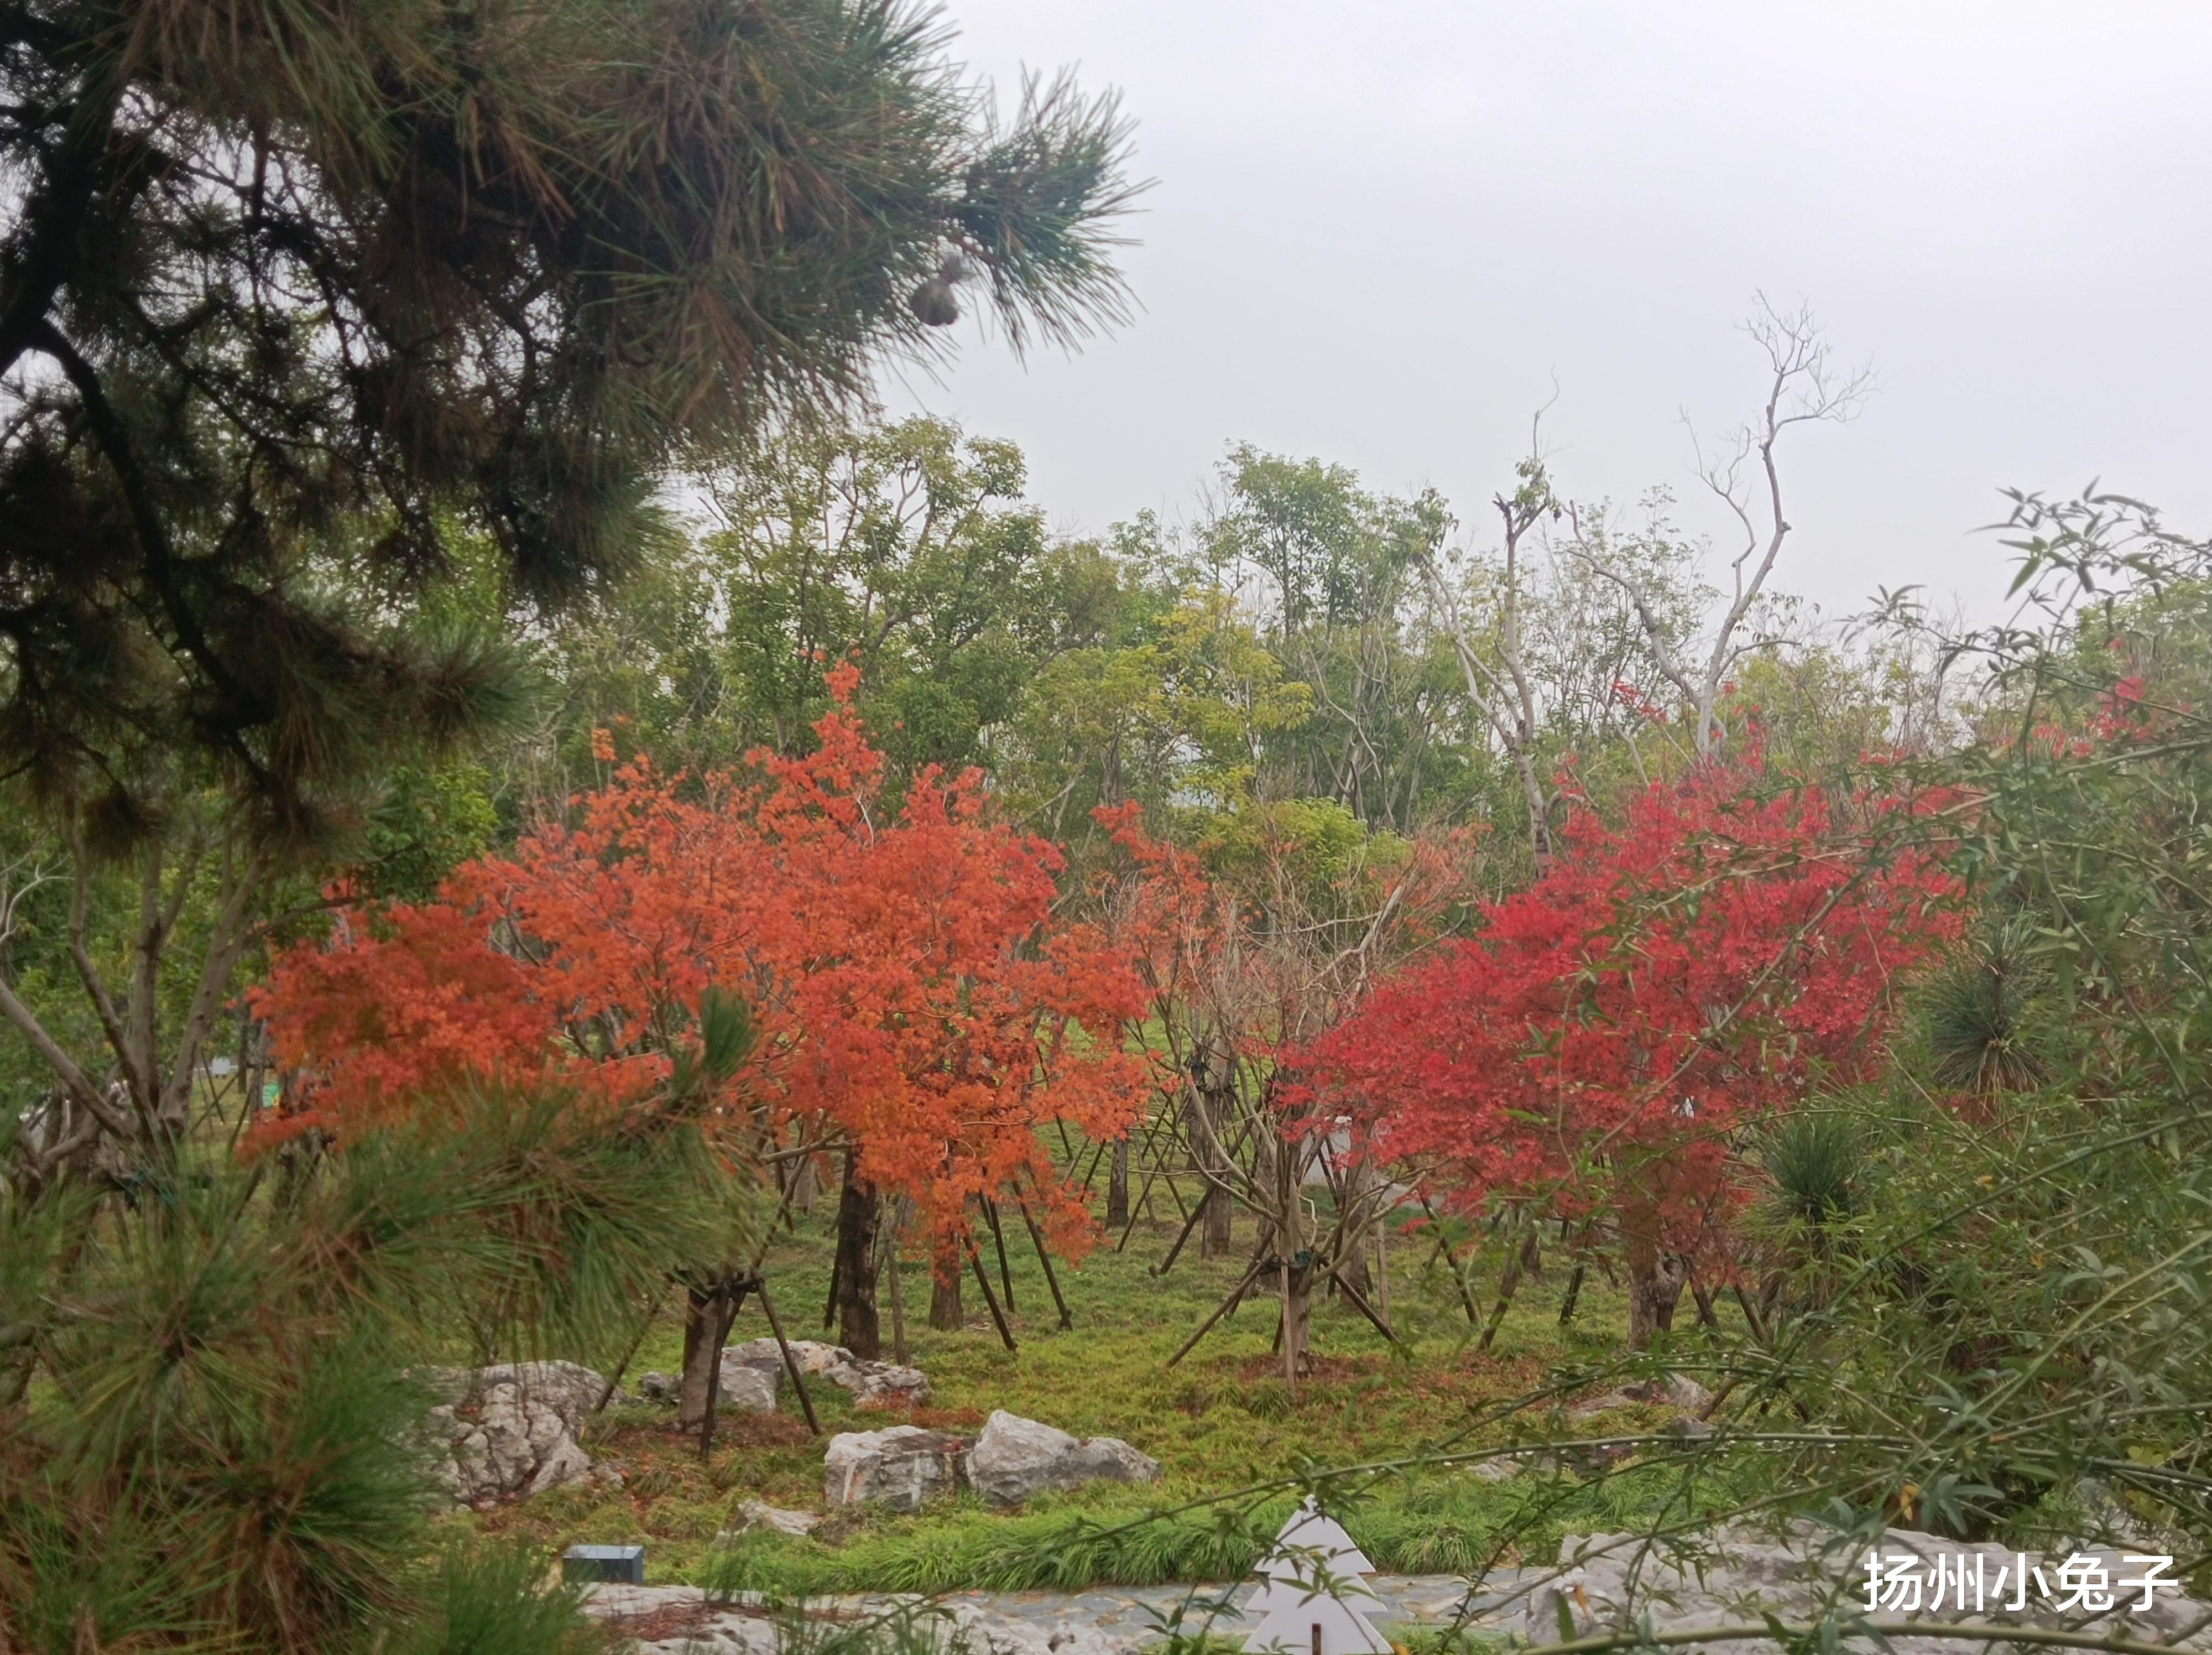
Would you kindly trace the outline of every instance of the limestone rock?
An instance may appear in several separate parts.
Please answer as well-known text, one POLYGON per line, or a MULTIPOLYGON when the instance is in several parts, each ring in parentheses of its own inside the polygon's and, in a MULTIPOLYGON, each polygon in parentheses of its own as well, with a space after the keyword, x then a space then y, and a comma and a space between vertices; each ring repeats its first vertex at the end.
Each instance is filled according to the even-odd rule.
POLYGON ((534 1401, 553 1409, 573 1432, 597 1409, 607 1383, 605 1376, 581 1365, 562 1360, 502 1365, 472 1370, 441 1370, 441 1374, 459 1374, 467 1386, 479 1390, 496 1384, 511 1384, 521 1388, 534 1401))
POLYGON ((722 1366, 717 1410, 772 1414, 777 1410, 777 1390, 775 1376, 751 1366, 732 1363, 726 1356, 722 1366))
MULTIPOLYGON (((1633 1630, 1638 1616, 1648 1612, 1660 1632, 1759 1622, 1768 1613, 1786 1624, 1815 1623, 1832 1613, 1845 1618, 1865 1614, 1866 1550, 1836 1532, 1801 1522, 1782 1536, 1745 1527, 1727 1528, 1665 1548, 1632 1534, 1570 1536, 1563 1545, 1564 1573, 1529 1594, 1525 1634, 1540 1645, 1561 1639, 1563 1605, 1577 1637, 1633 1630)), ((2113 1609, 2095 1615, 2077 1608, 2060 1611, 2031 1591, 2027 1609, 2008 1612, 1996 1600, 1962 1613, 1954 1605, 1911 1612, 1905 1617, 2075 1628, 2138 1640, 2199 1648, 2212 1646, 2207 1608, 2167 1589, 2156 1592, 2152 1609, 2138 1610, 2136 1592, 2115 1591, 2113 1609)), ((1954 1568, 1979 1555, 1986 1579, 1994 1583, 1999 1568, 2017 1567, 2017 1555, 1996 1545, 1974 1545, 1910 1530, 1889 1530, 1878 1545, 1883 1555, 1911 1553, 1922 1560, 1931 1579, 1939 1557, 1954 1568)), ((1893 1655, 1959 1655, 1956 1640, 1905 1637, 1889 1640, 1893 1655)), ((1761 1639, 1711 1646, 1717 1655, 1780 1655, 1779 1645, 1761 1639)), ((2137 1571, 2115 1552, 2094 1552, 2114 1582, 2137 1571)), ((2027 1555, 2055 1583, 2058 1558, 2027 1555)))
POLYGON ((639 1394, 645 1401, 672 1406, 680 1401, 681 1376, 656 1371, 651 1371, 640 1375, 638 1382, 639 1394))
MULTIPOLYGON (((928 1378, 919 1369, 888 1363, 862 1363, 854 1365, 858 1372, 857 1382, 849 1386, 858 1407, 878 1407, 926 1404, 931 1393, 928 1378)), ((843 1380, 832 1374, 834 1382, 843 1384, 843 1380)))
POLYGON ((1622 1392, 1630 1398, 1646 1402, 1665 1404, 1686 1414, 1701 1415, 1713 1402, 1713 1394, 1705 1385, 1686 1375, 1669 1373, 1662 1377, 1622 1387, 1622 1392))
POLYGON ((1119 1439, 1097 1438, 1081 1442, 1055 1427, 998 1410, 991 1415, 969 1458, 969 1473, 977 1490, 994 1504, 1016 1505, 1041 1492, 1071 1488, 1090 1481, 1151 1482, 1159 1476, 1159 1464, 1119 1439))
POLYGON ((1567 1410, 1566 1418, 1570 1422, 1579 1424, 1611 1412, 1644 1406, 1644 1399, 1629 1394, 1626 1390, 1617 1389, 1575 1405, 1567 1410))
POLYGON ((1571 1408, 1566 1417, 1577 1423, 1613 1410, 1654 1405, 1666 1405, 1688 1415, 1701 1416, 1713 1402, 1713 1395, 1705 1386, 1685 1375, 1670 1374, 1630 1384, 1571 1408))
POLYGON ((474 1370, 433 1370, 433 1379, 450 1400, 429 1410, 423 1428, 433 1455, 432 1476, 458 1504, 476 1504, 507 1497, 532 1495, 595 1476, 595 1467, 574 1437, 606 1390, 605 1377, 577 1364, 556 1361, 496 1366, 474 1370))
MULTIPOLYGON (((930 1394, 929 1381, 921 1370, 895 1364, 856 1358, 848 1348, 808 1340, 791 1342, 792 1356, 803 1376, 823 1378, 852 1393, 858 1406, 887 1406, 927 1403, 930 1394)), ((733 1364, 755 1369, 767 1375, 772 1386, 781 1382, 786 1372, 781 1352, 774 1338, 763 1337, 726 1348, 724 1355, 726 1376, 733 1364)))
POLYGON ((1012 1612, 981 1604, 962 1603, 952 1606, 950 1613, 956 1639, 977 1655, 1131 1655, 1146 1645, 1156 1645, 1157 1634, 1148 1627, 1136 1627, 1114 1633, 1088 1622, 1087 1618, 1075 1613, 1040 1623, 1012 1612))
POLYGON ((756 1499, 748 1499, 738 1508, 732 1525, 717 1534, 715 1543, 721 1546, 743 1535, 769 1530, 796 1536, 808 1535, 824 1520, 822 1513, 778 1508, 756 1499))
POLYGON ((825 1457, 824 1503, 834 1506, 862 1502, 881 1503, 900 1512, 917 1512, 931 1496, 953 1492, 968 1482, 969 1442, 957 1436, 910 1426, 895 1426, 874 1432, 840 1433, 831 1439, 825 1457))
MULTIPOLYGON (((750 1366, 774 1377, 781 1377, 784 1371, 783 1360, 775 1340, 764 1336, 726 1347, 724 1352, 725 1372, 734 1364, 750 1366)), ((805 1341, 795 1342, 792 1349, 803 1373, 818 1372, 818 1368, 809 1366, 805 1351, 810 1348, 818 1351, 842 1351, 842 1348, 821 1346, 805 1341)))

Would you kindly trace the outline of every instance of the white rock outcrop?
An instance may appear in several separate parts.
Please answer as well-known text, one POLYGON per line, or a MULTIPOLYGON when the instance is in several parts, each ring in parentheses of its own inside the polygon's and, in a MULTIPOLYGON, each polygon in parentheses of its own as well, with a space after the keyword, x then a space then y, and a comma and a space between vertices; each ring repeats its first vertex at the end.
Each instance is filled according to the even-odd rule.
POLYGON ((967 1483, 968 1440, 958 1436, 910 1426, 892 1426, 878 1431, 841 1433, 832 1438, 825 1454, 824 1500, 832 1506, 865 1502, 882 1504, 899 1512, 915 1512, 934 1495, 952 1493, 967 1483))
POLYGON ((726 1357, 722 1367, 718 1399, 718 1411, 740 1411, 770 1415, 777 1410, 777 1388, 775 1377, 755 1367, 731 1363, 726 1357))
POLYGON ((1089 1482, 1147 1482, 1161 1475, 1158 1463, 1118 1438, 1095 1438, 1081 1441, 1057 1428, 1000 1410, 994 1411, 968 1457, 968 1476, 975 1489, 995 1505, 1015 1506, 1040 1493, 1071 1488, 1089 1482))
POLYGON ((723 1546, 744 1535, 768 1530, 795 1536, 806 1536, 824 1520, 822 1513, 775 1507, 757 1499, 748 1499, 738 1506, 731 1526, 717 1533, 714 1543, 723 1546))
POLYGON ((575 1438, 606 1389, 604 1376, 573 1362, 550 1361, 433 1371, 435 1382, 449 1400, 430 1409, 423 1427, 433 1453, 432 1476, 457 1503, 472 1505, 505 1498, 525 1497, 594 1476, 595 1466, 575 1438))
MULTIPOLYGON (((1039 1619, 985 1603, 957 1601, 933 1608, 919 1601, 856 1598, 830 1599, 821 1607, 848 1627, 858 1617, 904 1613, 931 1647, 967 1650, 972 1655, 1132 1655, 1157 1640, 1157 1632, 1139 1615, 1127 1616, 1128 1623, 1109 1632, 1073 1607, 1066 1615, 1039 1619)), ((619 1636, 630 1626, 674 1617, 686 1623, 674 1634, 635 1645, 636 1655, 784 1655, 778 1622, 757 1609, 710 1603, 700 1586, 637 1586, 609 1585, 592 1589, 586 1609, 619 1636)), ((885 1644, 907 1641, 887 1636, 885 1644)))
MULTIPOLYGON (((847 1348, 809 1340, 791 1342, 793 1357, 803 1375, 819 1377, 852 1393, 859 1406, 921 1405, 928 1402, 931 1390, 927 1377, 919 1368, 858 1358, 847 1348)), ((750 1368, 767 1375, 772 1386, 781 1380, 785 1372, 782 1354, 775 1339, 763 1337, 726 1348, 724 1355, 726 1383, 732 1365, 750 1368)))

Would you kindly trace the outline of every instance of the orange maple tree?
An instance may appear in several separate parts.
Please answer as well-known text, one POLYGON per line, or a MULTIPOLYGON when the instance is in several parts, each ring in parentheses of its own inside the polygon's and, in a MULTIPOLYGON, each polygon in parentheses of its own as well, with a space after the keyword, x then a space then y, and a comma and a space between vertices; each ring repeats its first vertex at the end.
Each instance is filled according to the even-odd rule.
POLYGON ((627 1106, 651 1098, 710 987, 740 997, 750 1009, 756 1043, 716 1105, 727 1130, 757 1152, 785 1142, 844 1147, 849 1179, 874 1196, 904 1196, 938 1238, 962 1236, 975 1198, 1018 1193, 1062 1248, 1079 1246, 1088 1215, 1054 1167, 1037 1133, 1056 1119, 1098 1139, 1121 1135, 1139 1117, 1148 1085, 1145 1062, 1121 1037, 1145 999, 1128 953, 1095 928, 1054 919, 1058 849, 993 819, 980 773, 916 775, 893 802, 883 763, 849 704, 858 672, 846 665, 827 675, 835 701, 805 757, 753 752, 746 773, 684 782, 635 758, 574 803, 574 819, 526 834, 511 853, 462 866, 430 904, 394 905, 353 922, 328 946, 297 947, 280 959, 255 999, 282 1062, 300 1074, 302 1104, 279 1129, 331 1129, 435 1097, 441 1084, 470 1072, 556 1075, 627 1106))

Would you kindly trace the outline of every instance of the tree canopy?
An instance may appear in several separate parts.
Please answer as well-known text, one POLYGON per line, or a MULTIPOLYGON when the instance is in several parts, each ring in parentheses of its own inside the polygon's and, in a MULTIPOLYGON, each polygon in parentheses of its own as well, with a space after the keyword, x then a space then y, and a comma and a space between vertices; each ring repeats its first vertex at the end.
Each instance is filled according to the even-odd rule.
POLYGON ((397 737, 453 734, 505 681, 494 628, 419 630, 419 591, 473 534, 495 546, 503 604, 546 610, 602 591, 646 546, 655 487, 678 462, 730 453, 772 417, 801 417, 850 399, 884 352, 926 350, 957 289, 977 288, 1011 341, 1069 340, 1123 313, 1110 222, 1128 201, 1127 128, 1111 97, 1085 100, 1067 80, 1030 83, 1005 119, 946 58, 947 32, 905 0, 792 0, 455 9, 410 0, 364 8, 296 0, 260 8, 34 0, 0 16, 0 164, 11 181, 0 215, 0 769, 28 774, 47 796, 106 797, 119 827, 148 816, 168 755, 204 754, 274 832, 313 837, 397 737))

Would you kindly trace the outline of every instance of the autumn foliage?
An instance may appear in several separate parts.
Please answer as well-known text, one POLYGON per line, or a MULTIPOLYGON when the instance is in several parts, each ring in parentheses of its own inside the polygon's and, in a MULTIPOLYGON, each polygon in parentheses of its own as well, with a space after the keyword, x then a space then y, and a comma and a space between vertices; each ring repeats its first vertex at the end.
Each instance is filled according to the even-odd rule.
POLYGON ((1668 1265, 1711 1250, 1743 1189, 1730 1164, 1742 1129, 1816 1090, 1864 1080, 1879 1062, 1899 978, 1954 930, 1950 882, 1922 852, 1879 848, 1905 801, 1863 796, 1840 806, 1819 787, 1774 785, 1753 761, 1706 764, 1678 784, 1653 787, 1635 799, 1619 828, 1582 808, 1570 818, 1555 861, 1532 888, 1486 907, 1478 936, 1448 945, 1391 982, 1304 1055, 1319 1087, 1366 1118, 1379 1156, 1434 1171, 1463 1207, 1500 1196, 1615 1224, 1635 1289, 1654 1293, 1668 1265))
POLYGON ((621 1105, 652 1097, 710 985, 744 999, 758 1038, 719 1107, 730 1133, 757 1151, 791 1143, 850 1146, 857 1178, 883 1194, 906 1196, 940 1233, 961 1228, 971 1197, 1018 1189, 1073 1240, 1079 1221, 1036 1136, 1055 1117, 1102 1139, 1124 1133, 1143 1106, 1145 1066, 1121 1040, 1143 996, 1126 953, 1094 929, 1054 920, 1057 849, 990 819, 980 776, 917 775, 892 803, 883 764, 848 705, 855 675, 848 666, 830 674, 836 704, 817 727, 817 750, 802 758, 753 753, 750 773, 684 786, 638 758, 576 803, 574 820, 525 835, 512 854, 463 866, 431 904, 394 907, 356 922, 331 946, 297 948, 279 962, 257 1000, 283 1062, 308 1077, 307 1107, 291 1120, 336 1129, 436 1096, 440 1083, 471 1071, 556 1075, 621 1105))
POLYGON ((1467 831, 1425 834, 1338 858, 1316 853, 1316 836, 1305 823, 1277 819, 1281 807, 1261 806, 1232 855, 1218 848, 1213 868, 1197 852, 1148 832, 1139 807, 1125 805, 1093 812, 1122 855, 1105 907, 1115 937, 1132 952, 1147 989, 1152 1016, 1172 1039, 1181 1024, 1210 1030, 1241 1059, 1271 1067, 1279 1054, 1340 1019, 1382 970, 1436 940, 1469 899, 1478 836, 1467 831))

